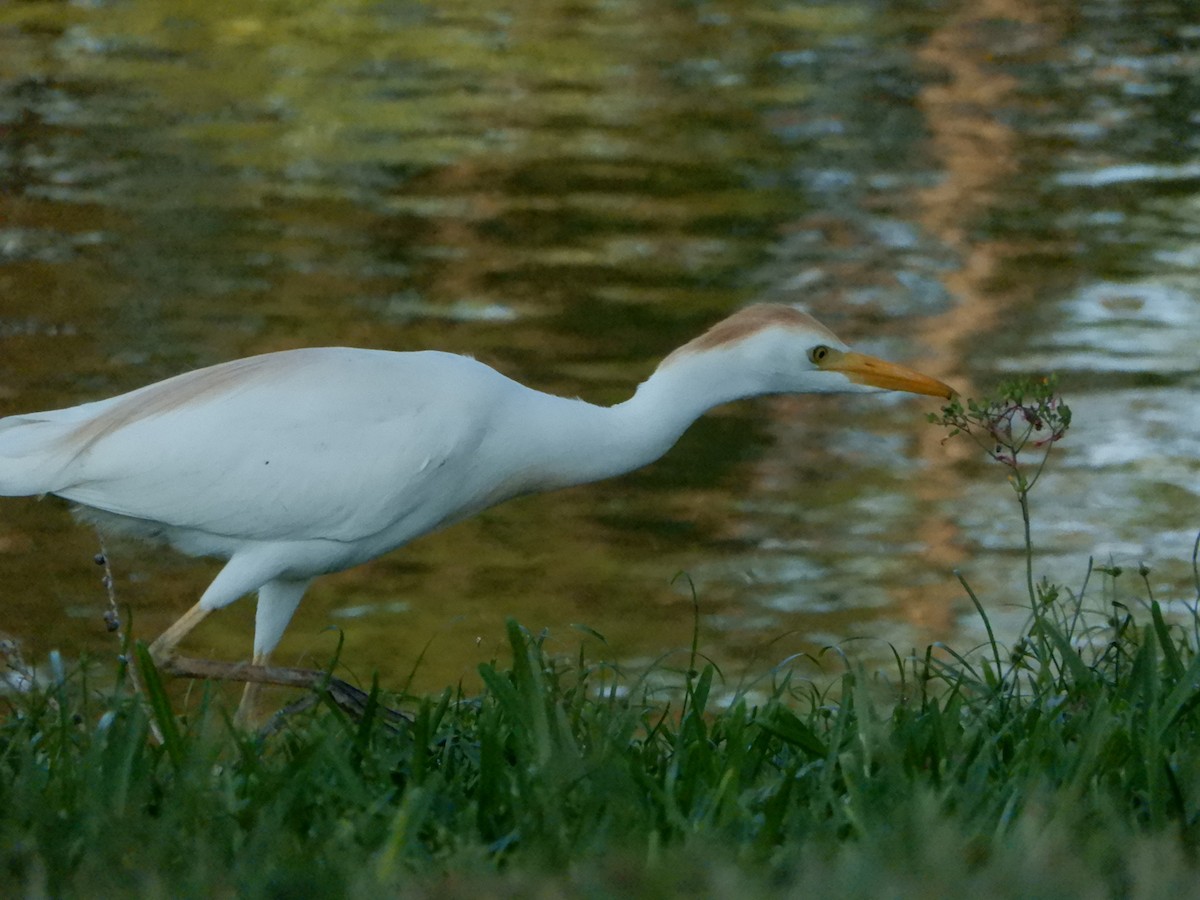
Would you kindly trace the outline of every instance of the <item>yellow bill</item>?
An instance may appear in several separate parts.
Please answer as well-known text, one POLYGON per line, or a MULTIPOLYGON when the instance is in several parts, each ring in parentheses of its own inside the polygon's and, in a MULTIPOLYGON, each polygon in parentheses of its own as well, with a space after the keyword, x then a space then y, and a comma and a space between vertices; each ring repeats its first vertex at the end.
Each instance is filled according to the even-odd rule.
POLYGON ((832 354, 821 366, 827 370, 840 372, 856 383, 891 390, 948 398, 954 395, 955 391, 943 382, 903 366, 861 353, 848 351, 843 353, 832 354))

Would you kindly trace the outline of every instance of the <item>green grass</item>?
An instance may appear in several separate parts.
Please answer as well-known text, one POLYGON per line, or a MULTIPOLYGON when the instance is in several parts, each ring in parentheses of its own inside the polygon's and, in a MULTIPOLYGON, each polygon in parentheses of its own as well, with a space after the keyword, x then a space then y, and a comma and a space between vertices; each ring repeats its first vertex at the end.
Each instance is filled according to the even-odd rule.
POLYGON ((713 668, 699 669, 675 704, 652 702, 642 681, 603 666, 552 658, 514 623, 510 628, 511 662, 485 667, 480 697, 442 696, 415 701, 412 727, 393 732, 376 715, 354 722, 323 706, 292 717, 283 729, 263 739, 237 732, 216 704, 201 700, 184 718, 174 719, 151 676, 148 705, 128 695, 123 685, 99 695, 78 672, 31 693, 10 697, 0 732, 0 886, 5 896, 377 896, 382 889, 419 895, 638 894, 833 892, 847 896, 1156 896, 1194 885, 1200 793, 1200 621, 1170 626, 1151 602, 1142 622, 1116 605, 1099 621, 1055 596, 1015 653, 993 645, 969 658, 935 653, 898 661, 889 678, 848 670, 825 692, 781 675, 765 697, 712 708, 713 668), (165 735, 160 745, 149 737, 152 717, 165 735))

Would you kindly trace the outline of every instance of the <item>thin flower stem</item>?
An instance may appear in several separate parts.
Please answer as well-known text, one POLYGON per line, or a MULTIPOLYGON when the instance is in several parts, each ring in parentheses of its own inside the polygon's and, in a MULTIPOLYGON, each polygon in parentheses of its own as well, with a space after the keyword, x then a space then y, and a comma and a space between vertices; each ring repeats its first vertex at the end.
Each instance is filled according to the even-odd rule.
POLYGON ((1021 510, 1024 533, 1026 584, 1034 616, 1040 619, 1037 598, 1035 590, 1033 572, 1033 559, 1034 555, 1031 534, 1031 519, 1028 495, 1028 489, 1017 492, 1021 510))

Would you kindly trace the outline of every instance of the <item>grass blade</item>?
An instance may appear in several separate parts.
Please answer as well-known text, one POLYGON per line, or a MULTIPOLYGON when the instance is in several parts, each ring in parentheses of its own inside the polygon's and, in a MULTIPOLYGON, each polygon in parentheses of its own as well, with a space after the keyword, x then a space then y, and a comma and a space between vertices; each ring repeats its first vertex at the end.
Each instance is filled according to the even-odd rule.
POLYGON ((136 645, 138 667, 141 673, 147 698, 150 704, 153 716, 162 737, 163 744, 174 768, 178 771, 182 767, 184 759, 184 747, 169 697, 163 685, 160 674, 144 642, 139 641, 136 645))

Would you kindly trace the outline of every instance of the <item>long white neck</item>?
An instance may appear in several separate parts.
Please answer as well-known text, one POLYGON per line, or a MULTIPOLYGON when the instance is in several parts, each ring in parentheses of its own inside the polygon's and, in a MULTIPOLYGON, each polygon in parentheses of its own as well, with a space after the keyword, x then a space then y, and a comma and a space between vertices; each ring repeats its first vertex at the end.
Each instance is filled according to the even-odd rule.
POLYGON ((577 401, 561 401, 555 412, 558 422, 545 449, 551 459, 552 472, 545 487, 558 487, 600 480, 633 470, 660 458, 695 420, 716 405, 761 393, 761 386, 736 367, 721 366, 711 353, 696 353, 669 360, 640 385, 632 398, 609 408, 577 401))

